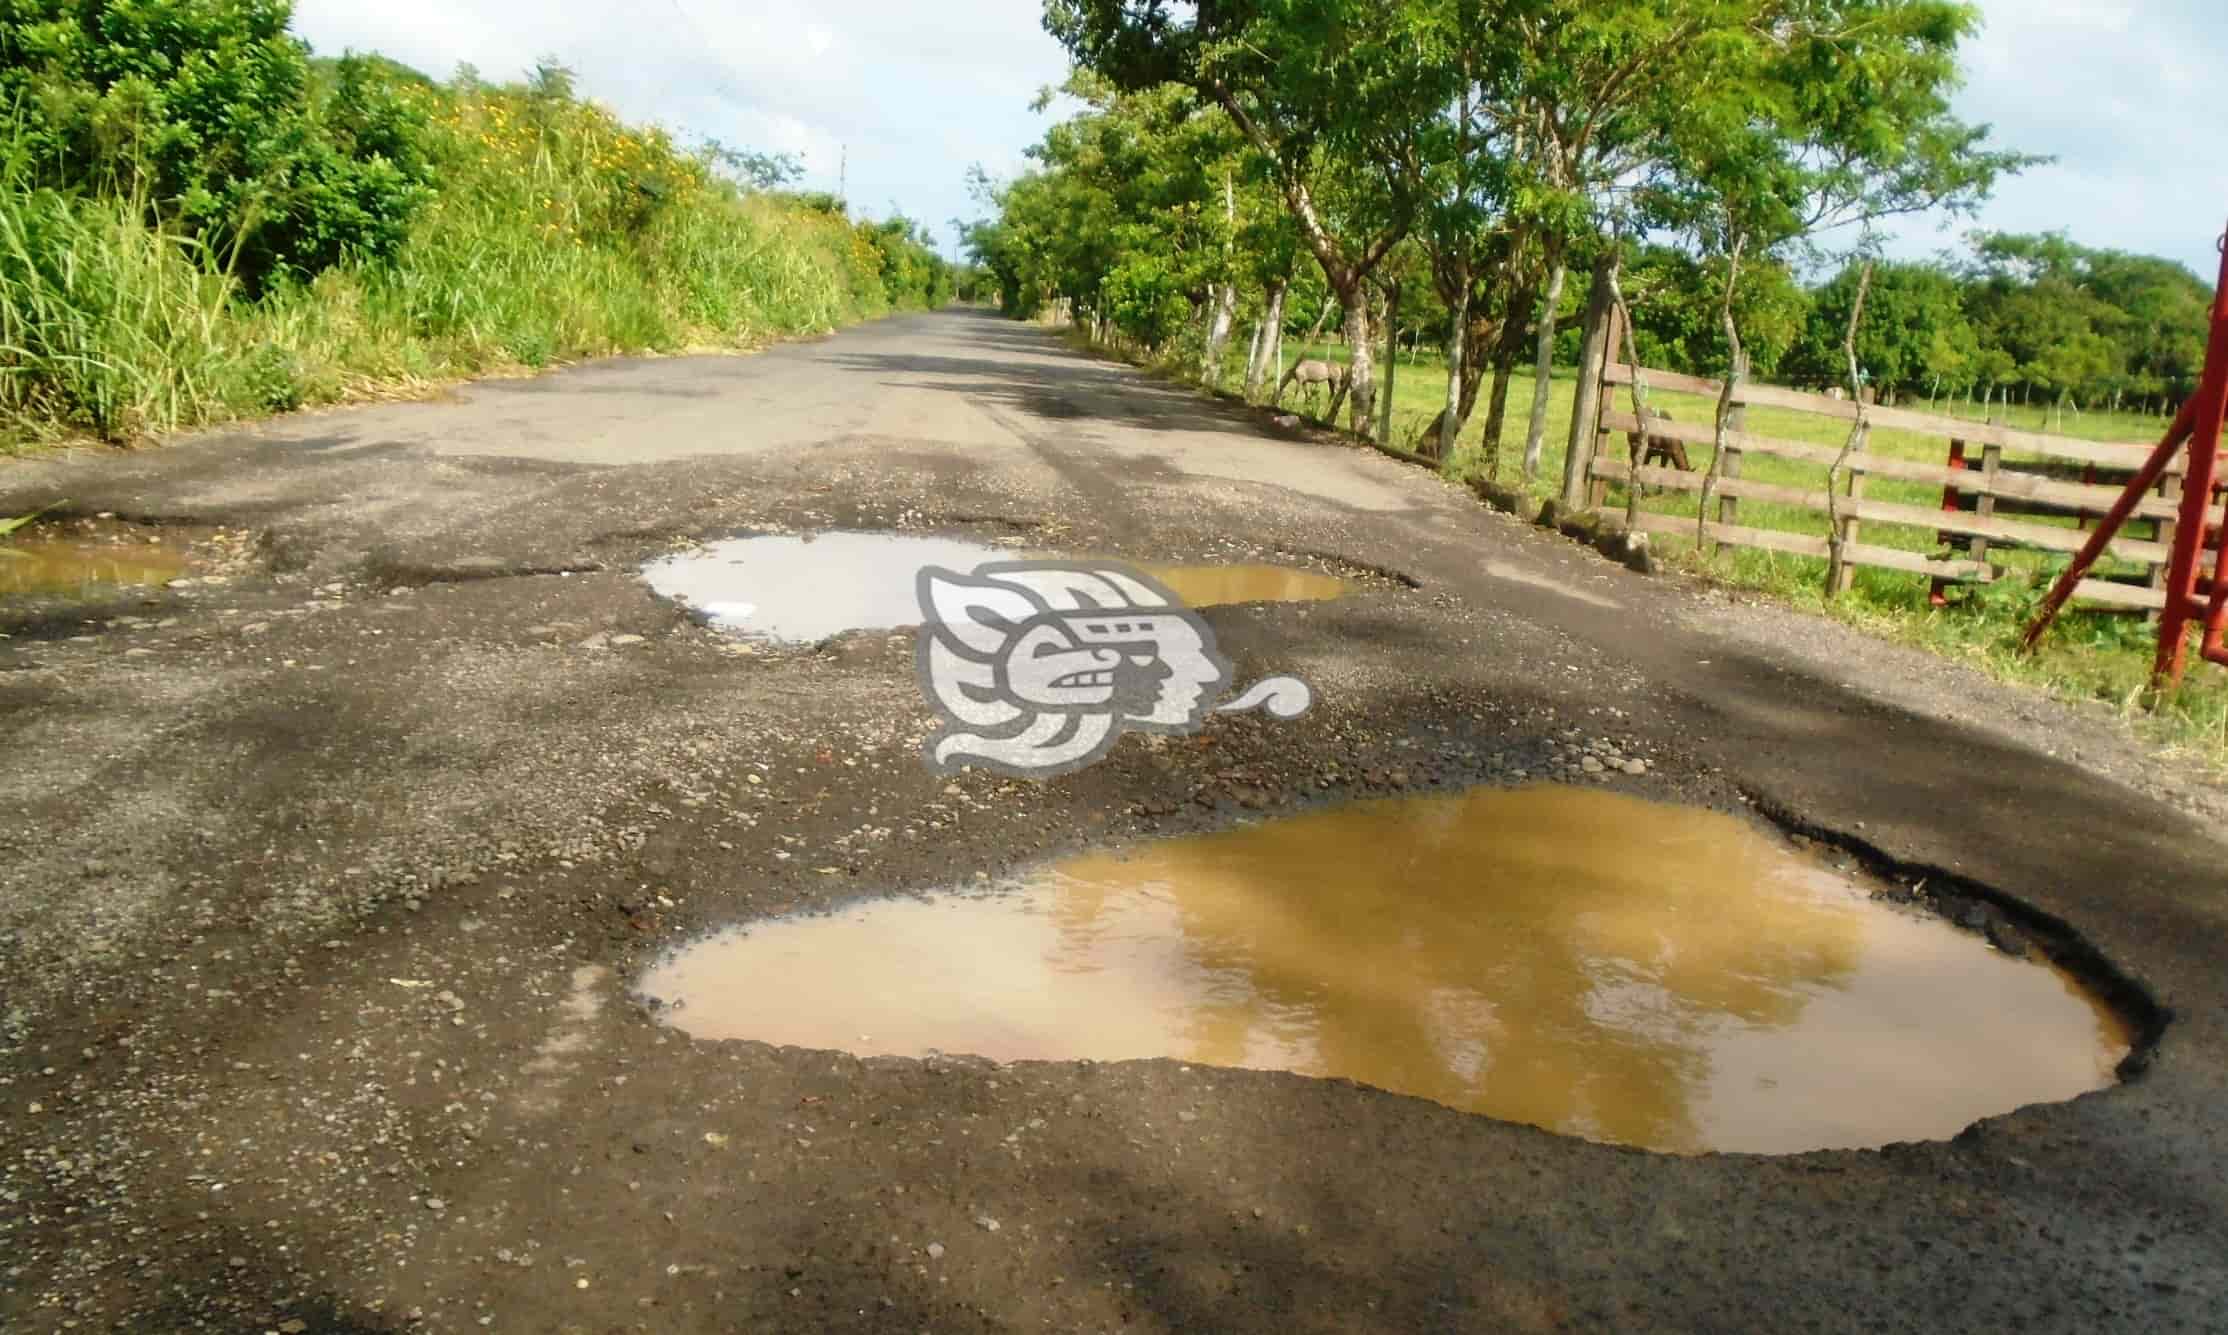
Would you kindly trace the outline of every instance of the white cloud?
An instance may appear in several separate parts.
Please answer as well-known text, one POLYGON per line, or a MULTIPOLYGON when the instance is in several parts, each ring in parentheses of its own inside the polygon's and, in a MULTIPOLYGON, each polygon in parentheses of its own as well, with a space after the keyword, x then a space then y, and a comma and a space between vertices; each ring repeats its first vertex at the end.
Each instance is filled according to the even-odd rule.
POLYGON ((847 156, 848 193, 858 214, 880 216, 895 204, 951 241, 948 218, 972 214, 963 179, 969 163, 1010 164, 1046 127, 1027 107, 1039 87, 1065 77, 1065 55, 1041 29, 1038 0, 750 0, 648 0, 576 6, 509 0, 394 0, 376 7, 353 0, 300 0, 294 26, 320 53, 373 49, 439 77, 466 61, 494 81, 519 77, 539 58, 551 56, 575 70, 583 93, 604 99, 623 116, 747 148, 796 153, 806 162, 810 187, 834 189, 847 156))
MULTIPOLYGON (((1992 125, 1997 144, 2057 159, 2003 183, 1976 223, 1988 229, 2025 232, 2063 230, 2083 244, 2165 255, 2180 260, 2210 281, 2218 267, 2213 244, 2228 213, 2228 140, 2220 137, 2207 72, 2228 67, 2228 34, 2208 0, 1983 0, 1986 27, 1966 53, 1967 85, 1956 102, 1965 118, 1992 125)), ((1904 228, 1902 251, 1923 254, 1946 240, 1923 223, 1904 228)))

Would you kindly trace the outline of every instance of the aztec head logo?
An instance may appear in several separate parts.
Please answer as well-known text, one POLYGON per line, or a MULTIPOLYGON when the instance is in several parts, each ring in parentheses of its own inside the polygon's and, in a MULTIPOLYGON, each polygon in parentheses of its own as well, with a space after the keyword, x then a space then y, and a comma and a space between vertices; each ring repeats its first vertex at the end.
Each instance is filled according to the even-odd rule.
MULTIPOLYGON (((984 564, 970 576, 934 567, 919 571, 916 588, 924 620, 917 649, 921 683, 946 724, 926 745, 931 768, 942 772, 974 764, 1014 776, 1044 778, 1082 768, 1102 757, 1124 730, 1176 733, 1195 731, 1232 675, 1208 625, 1160 584, 1137 570, 1108 563, 1077 565, 1050 560, 984 564)), ((1267 678, 1221 711, 1265 708, 1280 718, 1296 717, 1312 704, 1309 688, 1293 678, 1267 678)))

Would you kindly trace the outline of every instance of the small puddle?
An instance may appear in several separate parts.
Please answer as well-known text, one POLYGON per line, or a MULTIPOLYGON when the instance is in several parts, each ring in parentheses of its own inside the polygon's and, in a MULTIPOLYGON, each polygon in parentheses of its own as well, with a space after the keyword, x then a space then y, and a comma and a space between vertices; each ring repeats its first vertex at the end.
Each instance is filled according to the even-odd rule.
POLYGON ((965 571, 987 561, 1022 559, 1024 552, 946 538, 850 532, 829 532, 809 535, 769 535, 716 541, 699 550, 653 561, 642 571, 653 592, 682 603, 716 629, 793 642, 814 642, 846 631, 918 625, 921 620, 915 585, 916 571, 930 565, 965 571))
POLYGON ((1347 580, 1303 569, 1265 564, 1200 565, 1169 565, 1143 564, 1138 567, 1159 581, 1188 606, 1198 608, 1258 602, 1330 601, 1346 595, 1353 587, 1347 580))
POLYGON ((1000 1060, 1152 1058, 1337 1076, 1572 1135, 1672 1152, 1787 1152, 1950 1137, 1977 1118, 2108 1086, 2132 1038, 2123 1022, 2053 966, 2011 959, 1938 919, 1872 900, 1868 887, 1730 816, 1556 785, 1359 804, 1057 863, 1000 892, 866 902, 834 915, 777 919, 710 938, 662 961, 640 984, 689 1034, 881 1055, 975 1054, 1000 1060))
MULTIPOLYGON (((848 631, 898 628, 920 624, 915 578, 919 568, 932 565, 964 571, 989 561, 1043 559, 1045 553, 946 538, 866 532, 829 532, 811 535, 772 535, 731 539, 649 563, 642 572, 654 593, 681 603, 716 629, 783 641, 809 643, 848 631)), ((1349 589, 1345 581, 1311 571, 1264 564, 1200 565, 1140 565, 1188 606, 1205 607, 1243 602, 1319 600, 1338 597, 1349 589)))
POLYGON ((157 530, 122 524, 85 523, 31 529, 0 543, 0 596, 80 596, 107 588, 160 584, 193 571, 201 564, 192 550, 191 536, 175 530, 157 530))

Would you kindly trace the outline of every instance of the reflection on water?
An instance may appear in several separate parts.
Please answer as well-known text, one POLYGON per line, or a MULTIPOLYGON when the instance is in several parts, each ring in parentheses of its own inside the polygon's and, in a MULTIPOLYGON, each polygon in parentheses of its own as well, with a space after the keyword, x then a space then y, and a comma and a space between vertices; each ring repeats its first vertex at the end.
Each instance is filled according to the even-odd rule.
POLYGON ((104 586, 157 585, 186 573, 191 563, 184 549, 131 536, 89 537, 47 536, 20 537, 0 545, 0 595, 79 595, 104 586))
POLYGON ((917 625, 921 620, 915 582, 918 570, 931 565, 967 572, 983 562, 1022 559, 1014 550, 944 538, 862 532, 830 532, 812 535, 773 535, 726 540, 648 564, 642 573, 656 594, 682 602, 717 629, 793 642, 813 642, 850 630, 887 629, 917 625))
POLYGON ((1247 563, 1223 565, 1140 565, 1141 569, 1162 583, 1186 605, 1197 608, 1256 602, 1324 601, 1339 598, 1350 590, 1347 581, 1308 570, 1267 564, 1247 563))
MULTIPOLYGON (((724 540, 646 565, 643 576, 657 594, 683 603, 718 629, 804 644, 851 630, 891 629, 916 625, 921 621, 915 582, 918 570, 931 565, 964 572, 986 562, 1049 558, 1044 554, 938 537, 868 532, 830 532, 811 535, 772 535, 724 540)), ((1189 606, 1204 607, 1244 602, 1324 600, 1342 595, 1346 582, 1309 571, 1262 564, 1230 565, 1140 566, 1189 606)))
POLYGON ((1676 1151, 1782 1152, 1950 1136, 1976 1118, 2105 1086, 2129 1039, 2118 1020, 2051 967, 2012 960, 1942 923, 1871 902, 1865 889, 1726 815, 1553 786, 1373 802, 1056 864, 1008 894, 870 903, 834 916, 775 920, 706 941, 666 961, 642 982, 691 1034, 881 1054, 974 1053, 1004 1060, 1156 1057, 1337 1076, 1590 1138, 1676 1151))

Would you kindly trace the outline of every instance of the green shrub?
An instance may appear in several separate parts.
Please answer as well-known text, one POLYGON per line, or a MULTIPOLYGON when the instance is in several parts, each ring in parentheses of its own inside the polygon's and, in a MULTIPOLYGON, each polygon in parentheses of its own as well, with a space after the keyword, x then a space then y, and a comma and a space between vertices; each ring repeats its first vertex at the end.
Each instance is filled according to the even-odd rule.
MULTIPOLYGON (((90 160, 59 168, 69 117, 0 117, 0 446, 77 429, 113 439, 366 395, 505 366, 541 366, 590 355, 746 346, 949 299, 950 273, 910 222, 853 226, 841 207, 739 184, 721 165, 574 97, 566 71, 546 64, 524 85, 491 89, 472 78, 446 88, 377 56, 309 63, 295 154, 282 184, 300 209, 222 245, 158 198, 152 172, 102 174, 90 160)), ((191 0, 142 0, 133 22, 152 26, 158 13, 277 13, 191 0)), ((70 33, 31 33, 16 22, 0 41, 67 46, 70 33)), ((0 0, 11 21, 52 0, 0 0)), ((283 62, 300 49, 267 43, 254 49, 283 62)), ((77 100, 101 106, 108 95, 88 83, 77 100)), ((68 93, 47 62, 45 90, 68 93)))
POLYGON ((302 406, 305 398, 295 355, 289 350, 274 343, 263 343, 248 351, 238 362, 238 380, 244 397, 255 407, 273 412, 294 410, 302 406))
POLYGON ((1109 317, 1118 329, 1147 346, 1157 348, 1175 339, 1189 320, 1190 306, 1184 282, 1160 256, 1136 255, 1121 262, 1106 276, 1104 300, 1109 317))
POLYGON ((423 156, 413 143, 421 128, 385 78, 366 61, 342 61, 329 95, 314 98, 307 46, 287 34, 291 0, 0 0, 0 104, 20 120, 17 146, 34 185, 140 200, 157 224, 177 225, 221 254, 251 288, 284 271, 307 275, 351 256, 384 258, 398 250, 427 194, 423 156))

